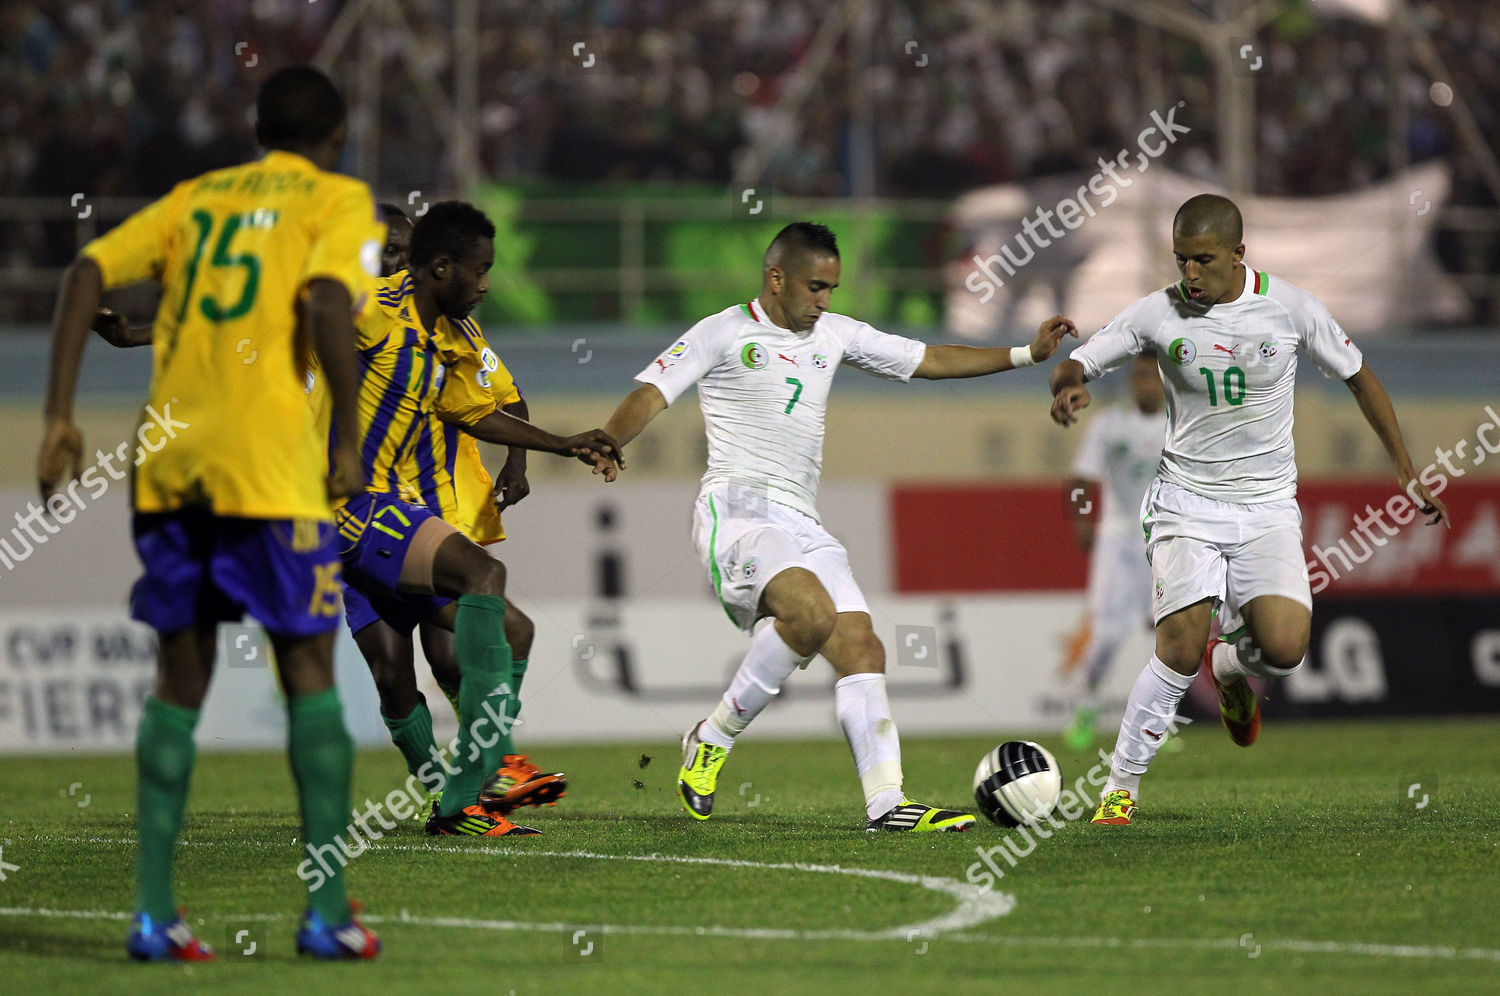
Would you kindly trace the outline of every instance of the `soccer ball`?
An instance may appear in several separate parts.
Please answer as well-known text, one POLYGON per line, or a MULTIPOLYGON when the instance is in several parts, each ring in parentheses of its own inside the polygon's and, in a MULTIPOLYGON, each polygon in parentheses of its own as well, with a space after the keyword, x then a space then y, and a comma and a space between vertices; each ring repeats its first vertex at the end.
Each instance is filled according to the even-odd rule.
POLYGON ((974 774, 974 793, 977 806, 990 820, 1004 827, 1039 824, 1052 813, 1060 800, 1062 777, 1057 761, 1046 749, 1034 742, 1010 741, 998 746, 981 760, 974 774))

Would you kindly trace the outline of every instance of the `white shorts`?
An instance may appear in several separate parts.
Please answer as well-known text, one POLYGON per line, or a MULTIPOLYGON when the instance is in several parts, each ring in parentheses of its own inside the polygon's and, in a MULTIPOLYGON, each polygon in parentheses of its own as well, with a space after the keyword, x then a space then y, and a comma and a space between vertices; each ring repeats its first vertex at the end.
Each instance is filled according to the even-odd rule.
POLYGON ((830 596, 836 612, 868 612, 867 602, 852 575, 845 548, 814 519, 787 506, 766 499, 762 493, 739 485, 716 485, 701 491, 695 505, 693 540, 723 608, 736 625, 749 633, 760 616, 760 596, 771 579, 788 568, 800 567, 814 574, 830 596))
POLYGON ((1219 621, 1226 631, 1238 627, 1241 608, 1252 599, 1264 595, 1280 595, 1312 609, 1308 570, 1303 556, 1300 509, 1294 498, 1247 505, 1206 498, 1158 478, 1152 483, 1142 504, 1142 521, 1147 533, 1147 554, 1153 575, 1153 612, 1155 621, 1208 597, 1224 601, 1219 621))

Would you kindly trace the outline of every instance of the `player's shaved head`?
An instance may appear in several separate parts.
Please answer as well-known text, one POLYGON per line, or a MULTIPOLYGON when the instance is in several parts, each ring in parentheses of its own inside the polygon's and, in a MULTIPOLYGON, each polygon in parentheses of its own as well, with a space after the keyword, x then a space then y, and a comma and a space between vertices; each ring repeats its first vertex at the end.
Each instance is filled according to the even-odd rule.
POLYGON ((801 261, 809 256, 823 256, 840 259, 835 234, 825 226, 808 222, 797 222, 784 227, 770 243, 764 258, 764 268, 775 266, 785 270, 794 269, 801 261))
POLYGON ((442 255, 455 260, 465 259, 479 242, 492 242, 496 233, 494 225, 484 213, 469 203, 458 201, 443 201, 432 205, 417 221, 412 231, 409 253, 409 262, 412 267, 426 266, 442 255))
POLYGON ((258 142, 265 148, 296 151, 314 148, 327 141, 346 120, 346 105, 337 88, 325 74, 312 66, 298 65, 277 71, 259 89, 256 105, 256 133, 258 142))
POLYGON ((1182 203, 1174 218, 1172 231, 1174 235, 1188 237, 1210 234, 1215 236, 1223 246, 1232 247, 1239 245, 1243 237, 1243 223, 1241 214, 1234 202, 1223 196, 1212 194, 1199 194, 1182 203))

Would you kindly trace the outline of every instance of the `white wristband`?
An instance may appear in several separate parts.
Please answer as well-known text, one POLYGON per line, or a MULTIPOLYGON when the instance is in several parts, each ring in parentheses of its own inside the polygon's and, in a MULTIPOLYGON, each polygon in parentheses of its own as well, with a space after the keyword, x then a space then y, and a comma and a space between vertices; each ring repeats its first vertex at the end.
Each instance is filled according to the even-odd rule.
POLYGON ((1013 368, 1019 368, 1033 366, 1037 362, 1033 357, 1029 346, 1017 346, 1010 349, 1010 360, 1013 368))

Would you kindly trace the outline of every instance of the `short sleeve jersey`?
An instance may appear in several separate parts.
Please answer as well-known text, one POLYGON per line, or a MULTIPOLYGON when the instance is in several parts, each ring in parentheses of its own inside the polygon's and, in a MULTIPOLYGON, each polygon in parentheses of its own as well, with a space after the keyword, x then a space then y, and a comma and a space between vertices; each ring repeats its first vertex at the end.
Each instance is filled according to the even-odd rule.
POLYGON ((324 482, 328 464, 328 410, 323 385, 306 377, 313 354, 298 312, 308 282, 322 277, 345 285, 358 310, 372 291, 385 233, 365 183, 319 169, 304 157, 274 150, 255 162, 212 172, 185 182, 82 249, 101 269, 106 290, 150 278, 164 289, 154 324, 153 379, 143 425, 155 411, 176 435, 154 451, 143 445, 136 467, 134 509, 143 513, 170 511, 187 504, 205 505, 221 516, 328 520, 330 513, 324 482))
POLYGON ((1102 409, 1086 420, 1083 438, 1071 469, 1072 476, 1099 482, 1101 507, 1097 520, 1100 536, 1140 536, 1139 509, 1149 484, 1156 474, 1161 460, 1166 424, 1165 411, 1147 414, 1132 406, 1102 409))
POLYGON ((417 445, 412 480, 422 503, 433 509, 476 543, 485 544, 501 541, 506 537, 493 492, 494 482, 482 462, 477 439, 462 430, 497 410, 521 400, 521 394, 507 368, 486 341, 478 324, 471 318, 451 324, 437 342, 447 372, 443 387, 417 445))
POLYGON ((727 482, 750 487, 815 519, 828 395, 835 373, 844 362, 872 375, 907 382, 924 357, 925 345, 919 341, 885 333, 845 316, 825 312, 808 332, 794 332, 771 323, 755 300, 701 320, 634 378, 657 387, 669 405, 696 383, 706 428, 708 457, 704 488, 727 482))
POLYGON ((1155 347, 1166 388, 1168 424, 1160 477, 1202 496, 1247 505, 1295 497, 1296 469, 1292 431, 1294 380, 1299 355, 1306 353, 1325 373, 1345 381, 1361 370, 1363 356, 1316 297, 1279 279, 1247 268, 1244 291, 1238 299, 1204 308, 1187 298, 1178 283, 1132 303, 1071 355, 1083 364, 1087 379, 1096 379, 1148 347, 1155 347))

